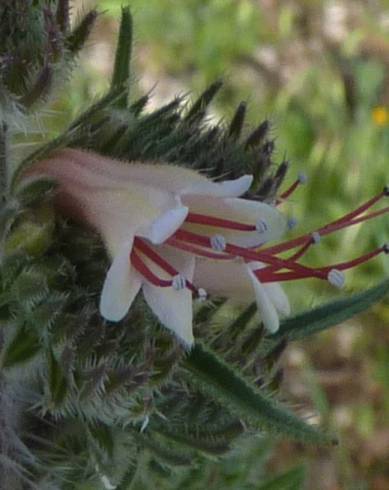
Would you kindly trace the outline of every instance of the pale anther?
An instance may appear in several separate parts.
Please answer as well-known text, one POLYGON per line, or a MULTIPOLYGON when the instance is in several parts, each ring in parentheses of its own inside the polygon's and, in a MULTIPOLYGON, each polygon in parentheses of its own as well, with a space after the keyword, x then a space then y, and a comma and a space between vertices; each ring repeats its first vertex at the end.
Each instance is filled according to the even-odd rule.
POLYGON ((215 235, 210 238, 210 243, 213 250, 220 252, 224 251, 226 247, 226 241, 223 235, 215 235))
POLYGON ((287 222, 287 226, 289 230, 293 229, 297 224, 298 223, 297 219, 292 217, 293 218, 289 218, 287 222))
POLYGON ((143 433, 146 429, 148 425, 150 420, 148 415, 147 414, 143 420, 140 430, 141 433, 143 433))
POLYGON ((308 179, 307 175, 303 173, 299 173, 298 176, 298 180, 300 184, 304 184, 306 183, 308 179))
POLYGON ((205 289, 201 288, 200 287, 197 291, 199 301, 205 301, 207 299, 208 295, 205 289))
POLYGON ((316 244, 320 243, 321 239, 320 233, 318 232, 313 232, 311 235, 312 239, 312 241, 315 245, 316 244))
POLYGON ((185 277, 179 274, 178 274, 172 278, 172 287, 177 291, 184 289, 186 286, 186 281, 185 277))
POLYGON ((330 284, 340 289, 344 286, 345 282, 345 278, 344 274, 340 271, 336 269, 331 269, 329 273, 328 274, 327 278, 330 284))
POLYGON ((106 475, 101 475, 101 481, 103 484, 105 489, 108 490, 114 490, 117 488, 115 484, 114 486, 106 475))
POLYGON ((268 230, 268 226, 266 221, 261 219, 257 221, 256 226, 256 231, 261 234, 266 232, 268 230))

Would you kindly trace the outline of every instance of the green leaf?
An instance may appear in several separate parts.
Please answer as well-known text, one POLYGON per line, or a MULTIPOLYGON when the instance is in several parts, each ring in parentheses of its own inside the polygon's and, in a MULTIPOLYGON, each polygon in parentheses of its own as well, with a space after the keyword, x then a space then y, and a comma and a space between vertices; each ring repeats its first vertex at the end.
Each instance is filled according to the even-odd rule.
POLYGON ((112 432, 110 427, 106 425, 101 424, 90 427, 90 433, 94 440, 98 445, 100 449, 101 449, 107 454, 109 458, 113 458, 114 454, 114 440, 112 432))
POLYGON ((98 15, 97 10, 93 9, 86 14, 75 28, 71 33, 66 40, 66 46, 68 50, 72 55, 76 55, 83 47, 90 34, 92 28, 96 20, 98 15))
POLYGON ((60 364, 55 357, 53 352, 50 351, 48 359, 48 381, 50 396, 50 401, 53 407, 51 408, 57 407, 61 404, 65 397, 67 392, 67 382, 64 373, 60 364))
POLYGON ((132 103, 129 108, 130 113, 136 116, 140 114, 147 104, 149 100, 150 96, 147 94, 142 96, 132 103))
POLYGON ((56 19, 62 33, 66 33, 68 31, 69 25, 69 10, 70 12, 69 0, 59 0, 58 3, 56 13, 56 19))
POLYGON ((201 119, 204 115, 207 108, 217 93, 221 88, 223 84, 222 80, 218 80, 211 84, 200 96, 193 104, 185 118, 186 121, 191 122, 195 119, 201 119))
POLYGON ((207 392, 217 399, 223 406, 227 406, 240 417, 248 420, 270 432, 283 434, 301 441, 325 444, 334 443, 333 438, 300 420, 292 413, 268 397, 261 394, 255 386, 251 385, 214 353, 197 343, 186 358, 184 366, 193 374, 193 380, 199 388, 207 392))
POLYGON ((257 490, 303 490, 306 476, 306 471, 305 466, 297 466, 286 472, 269 480, 260 486, 259 486, 257 490))
POLYGON ((207 301, 195 312, 194 321, 197 324, 205 322, 209 323, 214 314, 216 314, 221 306, 225 303, 226 299, 214 299, 211 301, 207 301))
POLYGON ((120 483, 116 488, 116 490, 130 490, 134 481, 136 474, 137 467, 135 464, 131 464, 128 469, 124 475, 120 483))
POLYGON ((112 90, 105 95, 95 103, 79 115, 64 132, 44 145, 40 147, 25 158, 18 166, 13 173, 11 183, 11 189, 15 190, 19 183, 19 179, 24 171, 38 161, 48 157, 50 153, 66 146, 71 146, 83 132, 87 133, 91 131, 90 125, 97 120, 95 118, 100 118, 100 123, 103 115, 103 111, 109 107, 113 106, 117 100, 123 95, 123 89, 118 90, 112 90))
POLYGON ((36 333, 21 326, 3 353, 1 365, 4 368, 9 368, 27 361, 34 357, 40 349, 40 345, 38 337, 36 333))
POLYGON ((136 441, 140 446, 146 448, 159 459, 170 465, 175 466, 190 465, 192 461, 191 455, 182 450, 173 449, 155 440, 153 437, 134 431, 133 434, 136 441))
POLYGON ((265 120, 249 135, 246 141, 245 146, 247 148, 258 146, 263 143, 270 129, 270 125, 269 121, 265 120))
POLYGON ((132 44, 132 35, 133 29, 132 22, 132 18, 129 7, 123 7, 122 10, 121 21, 115 59, 112 81, 111 86, 113 90, 122 88, 126 90, 117 102, 116 105, 121 108, 125 108, 127 104, 129 85, 130 67, 132 44))
POLYGON ((240 137, 244 124, 246 113, 246 102, 241 102, 238 107, 231 121, 228 132, 229 137, 234 141, 240 137))
POLYGON ((173 428, 174 427, 167 428, 159 427, 154 430, 167 439, 183 445, 191 449, 214 455, 223 454, 230 449, 230 441, 226 438, 215 438, 210 435, 197 433, 191 433, 183 427, 173 428))
POLYGON ((44 101, 48 96, 52 88, 53 84, 54 70, 53 66, 48 64, 43 67, 37 75, 35 80, 31 82, 31 85, 26 92, 22 98, 21 96, 20 102, 25 108, 29 109, 36 103, 40 101, 44 101))
POLYGON ((231 340, 235 340, 244 332, 246 327, 251 320, 257 312, 257 308, 256 303, 251 303, 248 307, 239 314, 228 327, 228 336, 231 340))
POLYGON ((47 178, 38 178, 40 179, 29 180, 23 181, 17 190, 17 197, 22 205, 27 206, 33 205, 40 202, 47 196, 53 193, 54 188, 55 189, 56 185, 55 181, 47 178))
POLYGON ((8 134, 6 122, 0 121, 0 199, 2 195, 6 190, 8 181, 8 164, 9 166, 8 157, 8 134))
POLYGON ((19 303, 24 309, 29 310, 31 309, 44 298, 46 297, 49 291, 47 282, 47 278, 45 274, 37 269, 30 268, 23 271, 15 281, 11 289, 12 298, 19 303))
POLYGON ((289 340, 298 340, 326 329, 345 321, 366 310, 376 303, 384 298, 389 292, 389 279, 388 279, 375 286, 364 291, 342 299, 322 305, 314 309, 285 320, 281 323, 279 331, 269 338, 276 340, 286 338, 289 340))

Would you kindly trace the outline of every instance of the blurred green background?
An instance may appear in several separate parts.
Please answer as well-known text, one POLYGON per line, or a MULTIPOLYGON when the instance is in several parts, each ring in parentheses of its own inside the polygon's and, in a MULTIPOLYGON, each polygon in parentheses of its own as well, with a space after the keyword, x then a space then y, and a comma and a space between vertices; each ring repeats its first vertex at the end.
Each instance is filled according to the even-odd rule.
MULTIPOLYGON (((299 189, 283 209, 300 221, 296 233, 307 231, 338 217, 382 189, 389 179, 389 1, 327 0, 131 0, 130 5, 134 16, 135 36, 132 97, 152 90, 152 104, 158 106, 179 93, 197 94, 218 77, 226 83, 209 117, 219 119, 231 114, 242 99, 248 102, 250 122, 254 125, 267 117, 271 120, 279 161, 286 155, 292 165, 286 184, 291 183, 301 170, 309 177, 307 185, 299 189)), ((284 394, 303 416, 312 415, 340 433, 342 441, 339 449, 314 450, 290 443, 277 443, 268 464, 268 471, 284 471, 305 460, 308 470, 307 488, 322 490, 355 489, 384 490, 389 488, 389 301, 366 315, 306 342, 290 346, 283 359, 285 369, 284 394)), ((109 85, 118 20, 123 0, 75 1, 74 14, 96 4, 103 12, 86 50, 81 57, 81 70, 76 72, 64 97, 53 102, 52 109, 66 122, 109 85)), ((389 217, 384 217, 326 238, 307 257, 308 263, 322 265, 355 257, 389 240, 389 217)), ((288 290, 295 312, 341 293, 328 286, 307 281, 296 284, 288 290)), ((347 274, 347 293, 373 285, 389 273, 389 260, 384 256, 347 274)), ((239 458, 240 471, 248 471, 244 464, 250 457, 239 458)), ((251 461, 255 466, 255 450, 251 448, 251 461)), ((288 478, 285 488, 296 488, 288 478)), ((214 471, 227 471, 216 464, 214 471)))

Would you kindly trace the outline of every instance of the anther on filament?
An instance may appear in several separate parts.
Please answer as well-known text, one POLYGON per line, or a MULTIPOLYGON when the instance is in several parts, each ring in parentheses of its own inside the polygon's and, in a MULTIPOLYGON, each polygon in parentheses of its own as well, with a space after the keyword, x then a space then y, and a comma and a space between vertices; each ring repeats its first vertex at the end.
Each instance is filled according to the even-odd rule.
POLYGON ((260 234, 261 234, 265 233, 268 229, 268 226, 266 221, 262 219, 261 219, 259 220, 258 220, 255 227, 257 232, 260 234))
POLYGON ((316 231, 312 233, 311 236, 313 244, 317 244, 320 243, 321 239, 320 233, 316 231))
POLYGON ((198 296, 198 300, 202 302, 207 300, 208 295, 205 289, 201 288, 198 288, 197 292, 198 296))
POLYGON ((178 274, 172 278, 172 288, 176 290, 177 291, 184 289, 186 286, 186 281, 185 277, 179 274, 178 274))
POLYGON ((383 193, 385 196, 389 196, 389 185, 386 185, 383 190, 383 193))
POLYGON ((213 250, 220 252, 224 251, 226 247, 226 241, 223 235, 215 235, 210 238, 210 243, 213 250))
POLYGON ((389 254, 389 243, 385 243, 382 247, 382 249, 385 254, 389 254))
POLYGON ((340 271, 336 269, 331 269, 328 274, 327 278, 329 283, 339 289, 343 288, 343 287, 345 283, 345 278, 344 274, 340 271))
POLYGON ((300 184, 304 184, 306 183, 308 179, 307 175, 303 173, 299 173, 298 176, 298 181, 300 184))
POLYGON ((287 224, 287 228, 290 230, 292 230, 298 223, 297 219, 293 217, 292 217, 288 219, 287 224))

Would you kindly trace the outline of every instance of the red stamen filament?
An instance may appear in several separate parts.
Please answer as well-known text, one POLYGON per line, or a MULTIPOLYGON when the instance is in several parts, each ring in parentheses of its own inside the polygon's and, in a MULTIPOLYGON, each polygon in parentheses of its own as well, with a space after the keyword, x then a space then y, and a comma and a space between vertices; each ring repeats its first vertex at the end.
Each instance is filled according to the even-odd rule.
POLYGON ((165 242, 171 246, 196 255, 208 258, 219 260, 231 260, 235 258, 234 256, 224 254, 220 253, 211 252, 203 248, 193 245, 186 243, 184 243, 176 239, 171 237, 165 242))
MULTIPOLYGON (((320 234, 320 236, 324 236, 347 227, 366 221, 389 212, 389 207, 367 214, 364 216, 358 216, 373 205, 386 194, 383 192, 366 203, 359 208, 337 220, 316 230, 316 232, 320 234)), ((312 232, 310 232, 278 245, 262 249, 263 252, 274 254, 280 253, 292 249, 305 243, 311 240, 312 232)))
POLYGON ((227 229, 241 231, 256 231, 256 225, 251 225, 245 224, 221 218, 204 215, 197 213, 193 213, 189 212, 187 216, 185 222, 195 224, 210 226, 227 229))
MULTIPOLYGON (((252 261, 260 261, 277 267, 281 269, 283 268, 306 273, 311 276, 317 277, 322 279, 326 279, 326 276, 319 271, 302 265, 296 262, 283 259, 267 253, 257 252, 251 250, 227 243, 226 245, 225 252, 235 257, 240 257, 249 262, 252 261)), ((202 246, 202 247, 211 248, 210 240, 209 237, 197 234, 184 230, 179 230, 173 235, 177 240, 202 246)))
MULTIPOLYGON (((223 251, 219 253, 213 251, 210 237, 180 229, 165 242, 171 246, 202 257, 219 260, 230 260, 238 257, 243 258, 246 262, 259 261, 265 263, 266 267, 253 271, 262 282, 284 281, 314 277, 327 280, 329 272, 333 269, 340 271, 352 268, 369 260, 383 252, 388 253, 388 248, 384 246, 352 260, 320 268, 310 268, 298 263, 297 260, 302 257, 315 241, 311 232, 284 243, 260 250, 245 248, 228 243, 223 251), (291 257, 283 259, 274 255, 301 246, 291 257), (279 272, 283 269, 287 269, 287 272, 279 272)), ((135 238, 133 250, 130 257, 133 265, 150 283, 159 287, 169 287, 173 285, 173 280, 164 280, 158 277, 145 263, 136 252, 138 250, 159 267, 173 277, 180 273, 142 240, 135 238)), ((318 229, 315 233, 324 236, 339 230, 371 219, 389 212, 389 207, 367 214, 360 216, 387 194, 386 188, 385 190, 346 215, 318 229)), ((196 213, 189 213, 185 222, 194 224, 203 225, 238 231, 256 231, 256 226, 196 213)), ((290 188, 281 195, 282 199, 288 198, 301 182, 297 180, 290 188)), ((197 294, 197 289, 190 281, 186 280, 186 287, 197 294)))
POLYGON ((172 280, 162 280, 152 272, 133 249, 130 256, 131 263, 138 272, 153 285, 159 287, 172 287, 172 280))
POLYGON ((288 198, 297 188, 302 183, 301 180, 302 179, 296 179, 296 180, 285 192, 280 195, 280 199, 277 200, 277 204, 288 198))
MULTIPOLYGON (((343 262, 320 268, 314 269, 327 275, 333 269, 341 271, 350 269, 368 261, 382 253, 388 253, 387 246, 382 246, 368 253, 349 261, 343 262)), ((268 267, 269 268, 258 269, 253 271, 261 282, 276 282, 309 278, 311 275, 297 272, 285 272, 275 273, 275 269, 268 267)))
MULTIPOLYGON (((172 276, 179 275, 179 272, 173 267, 142 240, 138 238, 135 238, 134 243, 134 247, 140 251, 163 270, 172 276)), ((186 279, 186 287, 193 292, 197 293, 197 289, 190 281, 186 279)), ((144 264, 144 262, 137 256, 140 261, 142 262, 144 270, 147 269, 146 273, 150 274, 150 273, 154 276, 154 280, 159 278, 144 264)), ((172 285, 172 281, 166 281, 159 279, 162 283, 166 283, 168 285, 172 285)), ((131 263, 133 257, 131 253, 131 263)), ((147 275, 143 276, 148 279, 147 275)), ((165 285, 160 287, 166 287, 165 285)), ((135 269, 137 267, 134 265, 135 269)), ((144 274, 141 272, 142 276, 144 274)), ((139 260, 137 263, 139 264, 139 260)))

